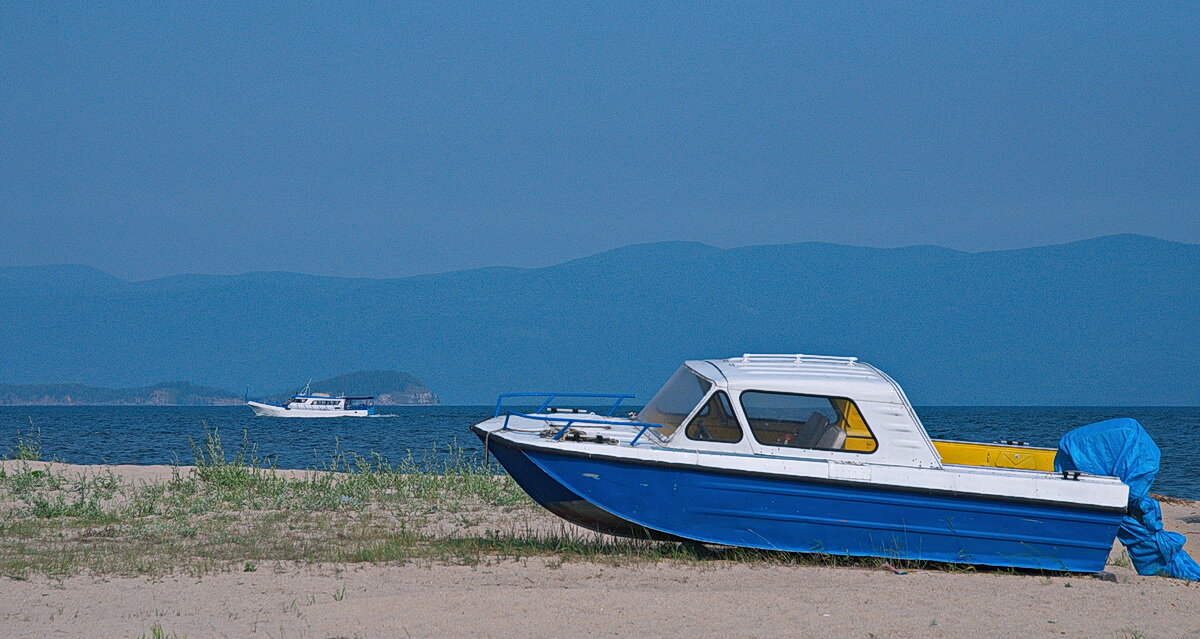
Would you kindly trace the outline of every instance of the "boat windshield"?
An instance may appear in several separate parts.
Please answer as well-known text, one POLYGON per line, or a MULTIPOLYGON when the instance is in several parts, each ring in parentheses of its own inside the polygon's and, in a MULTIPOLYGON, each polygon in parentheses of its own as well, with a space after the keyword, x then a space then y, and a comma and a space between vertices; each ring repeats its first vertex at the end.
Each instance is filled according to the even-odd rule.
POLYGON ((712 385, 709 381, 699 376, 685 365, 680 367, 642 410, 638 415, 639 421, 661 425, 664 427, 652 430, 663 438, 670 437, 708 392, 712 385))

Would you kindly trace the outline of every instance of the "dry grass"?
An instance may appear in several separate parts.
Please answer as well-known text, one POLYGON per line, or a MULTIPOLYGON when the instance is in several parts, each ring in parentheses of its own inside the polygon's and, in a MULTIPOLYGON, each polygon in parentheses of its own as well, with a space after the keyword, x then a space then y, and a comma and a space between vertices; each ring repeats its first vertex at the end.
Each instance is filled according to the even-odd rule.
POLYGON ((536 507, 512 481, 458 450, 450 450, 445 462, 424 464, 409 459, 393 467, 379 458, 337 457, 321 470, 286 474, 262 465, 246 443, 229 459, 216 432, 209 432, 197 450, 195 467, 174 469, 169 481, 131 482, 109 471, 83 476, 40 464, 19 463, 0 470, 0 574, 20 579, 32 572, 58 576, 82 573, 159 575, 182 571, 197 573, 234 569, 252 570, 264 562, 324 562, 398 560, 441 554, 435 540, 469 531, 482 510, 515 520, 536 513, 536 507))

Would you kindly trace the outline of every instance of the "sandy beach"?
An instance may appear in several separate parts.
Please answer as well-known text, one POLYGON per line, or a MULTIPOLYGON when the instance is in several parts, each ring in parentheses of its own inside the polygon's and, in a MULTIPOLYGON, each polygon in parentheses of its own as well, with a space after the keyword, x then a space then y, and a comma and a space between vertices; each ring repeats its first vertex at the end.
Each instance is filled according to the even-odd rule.
MULTIPOLYGON (((96 569, 97 564, 61 575, 35 570, 0 577, 0 619, 5 637, 397 637, 728 636, 751 637, 1179 637, 1200 635, 1200 584, 1136 575, 1118 548, 1109 560, 1115 582, 1088 576, 1041 575, 940 568, 908 568, 903 575, 868 561, 853 566, 789 565, 768 561, 646 559, 607 555, 591 559, 534 552, 518 557, 504 553, 467 562, 425 556, 394 561, 328 561, 262 560, 247 549, 246 560, 144 575, 96 569)), ((54 464, 49 470, 63 477, 116 477, 132 485, 153 486, 192 471, 186 468, 127 466, 94 467, 54 464)), ((508 526, 518 511, 527 530, 562 527, 554 516, 521 506, 489 516, 485 508, 459 519, 464 530, 508 526)), ((1169 529, 1189 535, 1188 551, 1200 555, 1200 503, 1173 499, 1163 505, 1169 529)), ((2 466, 7 478, 45 468, 45 464, 7 461, 2 466)), ((7 526, 12 530, 16 509, 10 503, 7 526)), ((62 542, 87 545, 86 535, 62 542)))

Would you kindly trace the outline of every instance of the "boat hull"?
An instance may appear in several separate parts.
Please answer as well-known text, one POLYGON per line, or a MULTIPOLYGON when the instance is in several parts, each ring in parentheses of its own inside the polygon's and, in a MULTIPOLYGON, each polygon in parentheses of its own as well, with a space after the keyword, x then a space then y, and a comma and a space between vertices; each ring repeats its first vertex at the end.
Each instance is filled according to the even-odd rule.
POLYGON ((290 409, 279 406, 257 402, 246 402, 252 408, 257 416, 300 418, 324 418, 347 417, 366 417, 371 415, 370 409, 347 410, 322 410, 300 409, 290 409))
POLYGON ((492 453, 530 496, 556 514, 587 527, 618 534, 775 550, 1095 573, 1103 569, 1123 513, 1115 511, 848 482, 725 471, 690 466, 658 464, 560 452, 519 445, 478 431, 492 453))
POLYGON ((509 446, 497 445, 485 434, 477 432, 490 452, 522 488, 528 494, 543 507, 562 518, 573 523, 602 533, 635 538, 669 541, 686 541, 686 539, 645 527, 620 517, 593 504, 548 475, 519 450, 509 446))

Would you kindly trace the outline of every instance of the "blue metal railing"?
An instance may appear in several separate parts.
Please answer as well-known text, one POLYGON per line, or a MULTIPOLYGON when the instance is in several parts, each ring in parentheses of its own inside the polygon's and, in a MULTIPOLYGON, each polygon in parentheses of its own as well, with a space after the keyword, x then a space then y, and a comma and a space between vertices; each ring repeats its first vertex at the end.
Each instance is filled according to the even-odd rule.
POLYGON ((553 422, 566 422, 553 436, 553 440, 560 440, 573 424, 585 424, 631 426, 641 426, 640 432, 630 441, 630 446, 634 446, 650 428, 660 428, 664 425, 637 421, 596 419, 569 417, 570 413, 563 413, 548 415, 529 414, 511 411, 503 412, 503 403, 506 398, 521 397, 546 397, 545 401, 533 412, 540 413, 548 408, 553 401, 560 397, 601 399, 610 399, 615 400, 604 416, 611 417, 623 400, 636 397, 628 394, 591 394, 569 393, 509 393, 499 395, 496 404, 494 416, 498 417, 503 413, 505 418, 502 430, 508 430, 510 418, 514 416, 546 422, 548 426, 553 422))
POLYGON ((499 395, 496 403, 494 416, 498 417, 502 414, 503 402, 506 398, 519 397, 546 397, 545 401, 533 412, 539 413, 547 409, 552 402, 559 397, 582 398, 598 398, 615 400, 605 416, 611 416, 616 410, 624 399, 631 399, 636 395, 626 394, 592 394, 570 393, 507 393, 499 395))
POLYGON ((501 430, 508 430, 509 419, 513 416, 543 421, 549 425, 553 422, 566 422, 551 438, 559 441, 573 425, 580 424, 617 425, 622 426, 640 426, 642 430, 630 441, 630 446, 635 446, 639 440, 649 428, 660 428, 664 425, 644 422, 628 421, 603 420, 542 415, 533 415, 521 413, 507 412, 505 416, 505 422, 501 430))

